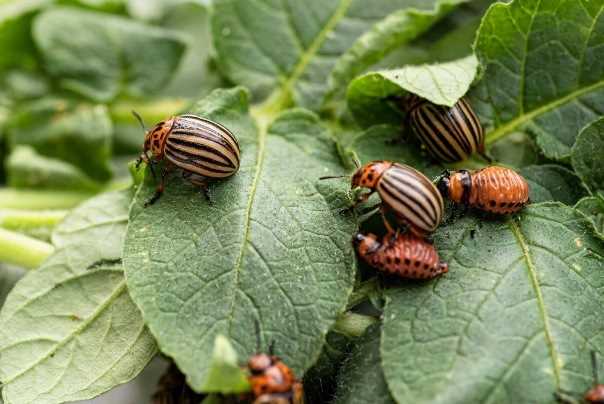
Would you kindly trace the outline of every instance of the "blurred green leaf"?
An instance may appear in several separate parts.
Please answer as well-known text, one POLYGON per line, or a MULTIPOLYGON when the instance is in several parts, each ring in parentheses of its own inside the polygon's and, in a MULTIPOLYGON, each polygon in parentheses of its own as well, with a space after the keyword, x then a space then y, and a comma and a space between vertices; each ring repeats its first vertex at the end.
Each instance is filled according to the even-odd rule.
POLYGON ((537 165, 523 167, 520 172, 528 182, 530 191, 529 195, 531 203, 545 202, 550 201, 558 201, 568 205, 573 205, 587 193, 580 180, 572 171, 562 166, 551 164, 537 165))
MULTIPOLYGON (((100 105, 93 105, 58 99, 43 99, 35 102, 23 104, 11 119, 8 125, 9 143, 12 149, 18 145, 28 145, 34 148, 39 155, 60 159, 77 167, 83 171, 85 175, 96 181, 107 181, 111 175, 110 164, 112 126, 106 106, 100 105)), ((22 180, 16 179, 10 181, 23 182, 22 180)))
POLYGON ((246 374, 239 365, 237 358, 237 354, 227 338, 222 335, 217 335, 214 342, 214 349, 209 363, 206 377, 200 389, 203 393, 213 393, 234 394, 247 392, 251 390, 246 374))
POLYGON ((29 146, 16 146, 5 161, 5 165, 8 175, 8 186, 19 188, 83 190, 92 192, 100 190, 101 186, 100 184, 92 180, 78 168, 61 160, 42 156, 29 146))
POLYGON ((138 23, 129 19, 100 13, 69 8, 56 7, 37 16, 33 26, 33 37, 45 61, 45 69, 58 80, 61 86, 98 102, 110 101, 121 95, 125 96, 146 97, 153 93, 159 92, 173 75, 186 48, 180 37, 171 31, 138 23))
POLYGON ((7 404, 47 404, 91 398, 133 378, 142 370, 156 353, 155 342, 143 323, 140 313, 128 295, 121 264, 115 260, 120 257, 131 193, 125 191, 102 195, 83 204, 59 226, 56 233, 62 236, 52 238, 59 249, 37 270, 31 272, 20 281, 9 295, 0 314, 0 380, 3 386, 2 395, 7 404))
POLYGON ((0 309, 4 303, 7 296, 19 279, 25 274, 25 270, 21 268, 8 265, 4 264, 0 264, 0 309))
POLYGON ((489 155, 500 164, 518 168, 530 165, 538 164, 539 160, 538 149, 528 134, 517 132, 510 135, 493 144, 489 150, 489 155))
POLYGON ((347 97, 348 105, 358 123, 364 126, 382 123, 393 123, 401 120, 403 106, 400 101, 392 101, 393 97, 400 97, 410 92, 439 105, 453 106, 468 90, 475 76, 478 65, 477 59, 472 55, 462 59, 435 65, 407 66, 399 69, 371 72, 358 77, 351 82, 348 88, 347 97))
POLYGON ((487 130, 486 137, 487 144, 491 144, 501 138, 518 131, 530 132, 536 139, 536 143, 548 159, 569 160, 571 148, 581 128, 604 113, 604 48, 601 44, 604 33, 604 2, 585 0, 550 0, 546 1, 528 0, 517 0, 507 4, 496 4, 491 7, 483 19, 475 44, 475 52, 484 70, 480 81, 471 93, 473 104, 487 130))
POLYGON ((593 192, 604 191, 604 118, 601 118, 586 127, 580 132, 572 149, 572 163, 573 167, 586 186, 593 192))

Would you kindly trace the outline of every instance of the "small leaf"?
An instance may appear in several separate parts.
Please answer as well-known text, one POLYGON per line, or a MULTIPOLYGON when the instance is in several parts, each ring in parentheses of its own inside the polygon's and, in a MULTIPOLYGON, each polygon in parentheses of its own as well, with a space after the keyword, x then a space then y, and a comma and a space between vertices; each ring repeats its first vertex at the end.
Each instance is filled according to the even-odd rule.
POLYGON ((318 110, 328 89, 324 82, 344 54, 345 59, 339 67, 339 85, 347 83, 347 77, 377 60, 389 50, 421 33, 443 13, 461 1, 447 0, 448 6, 436 7, 446 1, 432 0, 381 0, 368 3, 361 0, 320 0, 269 2, 259 2, 244 0, 215 0, 212 25, 214 41, 221 69, 233 82, 247 86, 257 98, 265 98, 270 94, 277 103, 287 105, 292 101, 294 105, 318 110), (396 14, 388 20, 390 14, 411 9, 415 10, 406 14, 396 14), (366 40, 372 41, 371 48, 366 47, 366 40), (373 32, 365 34, 375 26, 373 32))
POLYGON ((604 196, 600 195, 596 195, 598 196, 584 198, 578 201, 575 207, 579 212, 587 217, 591 221, 600 237, 604 239, 604 196))
POLYGON ((257 351, 254 335, 256 321, 260 324, 261 350, 266 350, 273 340, 277 354, 300 376, 317 360, 327 332, 344 309, 353 284, 353 254, 350 238, 354 228, 353 217, 339 214, 338 210, 348 203, 347 187, 328 181, 317 181, 320 176, 342 173, 334 145, 314 114, 303 110, 287 111, 276 117, 254 110, 259 128, 247 113, 247 93, 240 88, 228 90, 216 90, 198 104, 192 112, 225 125, 238 137, 241 146, 242 160, 239 172, 230 178, 212 183, 210 191, 213 203, 209 204, 192 185, 173 175, 168 178, 165 192, 156 204, 143 209, 143 205, 155 191, 155 185, 150 177, 137 194, 131 209, 129 229, 124 250, 124 262, 130 294, 142 310, 146 322, 157 339, 163 352, 173 358, 194 389, 200 390, 207 374, 215 337, 221 333, 229 338, 242 359, 257 351))
POLYGON ((58 249, 38 270, 28 273, 11 291, 0 314, 0 381, 3 385, 2 394, 6 404, 50 404, 91 398, 133 378, 144 368, 156 352, 154 340, 147 330, 138 310, 128 295, 121 264, 109 262, 119 256, 125 228, 130 193, 125 191, 98 196, 76 209, 56 231, 63 236, 57 240, 58 249))
POLYGON ((392 101, 390 97, 398 97, 410 92, 439 105, 453 106, 468 90, 470 85, 474 79, 478 65, 477 59, 471 55, 459 60, 435 65, 407 66, 399 69, 371 72, 358 77, 351 82, 348 88, 347 97, 348 105, 358 123, 364 126, 381 123, 393 123, 401 120, 402 112, 400 102, 392 101))
POLYGON ((215 339, 213 352, 211 360, 209 364, 207 374, 200 390, 205 393, 216 393, 231 394, 242 393, 250 391, 251 387, 247 379, 247 375, 238 364, 237 355, 234 349, 227 338, 222 335, 217 335, 215 339))
POLYGON ((55 7, 37 16, 33 26, 33 36, 45 60, 45 66, 49 73, 58 79, 63 88, 74 91, 95 101, 102 102, 111 101, 119 95, 146 97, 151 93, 159 91, 172 76, 184 51, 185 47, 180 38, 170 31, 146 25, 124 18, 70 8, 55 7))
MULTIPOLYGON (((42 99, 23 105, 12 118, 8 127, 9 143, 13 149, 18 145, 28 145, 34 148, 40 155, 61 159, 79 168, 89 177, 98 181, 107 181, 111 175, 109 161, 111 150, 111 142, 112 126, 106 107, 101 105, 88 105, 60 99, 42 99)), ((44 175, 43 171, 37 175, 44 175)))
POLYGON ((568 205, 573 205, 586 194, 586 190, 582 185, 579 178, 571 171, 562 166, 551 164, 537 165, 524 167, 520 170, 520 174, 528 181, 530 193, 529 195, 531 203, 545 202, 550 201, 558 201, 568 205))
POLYGON ((381 330, 378 323, 368 329, 365 334, 356 341, 352 353, 343 366, 338 377, 338 385, 334 404, 363 404, 368 403, 391 404, 395 403, 387 386, 381 366, 380 351, 380 334, 381 330))
POLYGON ((595 192, 599 190, 604 191, 604 159, 601 157, 604 150, 604 118, 601 118, 586 127, 580 132, 572 149, 572 163, 573 167, 579 176, 589 189, 595 192))
POLYGON ((535 136, 537 144, 548 158, 566 161, 570 156, 570 150, 580 129, 604 113, 604 66, 601 62, 604 57, 604 48, 601 44, 604 33, 604 5, 603 1, 577 0, 516 0, 507 4, 499 3, 492 6, 484 17, 475 44, 475 51, 484 71, 481 80, 471 93, 473 104, 487 130, 486 143, 491 144, 501 138, 518 131, 529 132, 535 136))
POLYGON ((603 277, 604 242, 595 236, 591 223, 577 215, 575 210, 559 203, 543 203, 529 206, 513 217, 483 220, 468 215, 451 225, 442 227, 435 233, 435 243, 443 260, 449 262, 449 273, 431 282, 407 283, 387 291, 381 347, 383 369, 389 386, 397 402, 464 403, 503 403, 524 402, 555 403, 553 393, 559 389, 582 392, 592 384, 589 350, 604 352, 604 341, 600 336, 604 330, 599 314, 604 310, 603 277))
POLYGON ((100 189, 101 185, 91 179, 78 168, 61 160, 42 156, 29 146, 17 146, 8 156, 5 161, 8 178, 8 185, 17 188, 58 189, 74 190, 97 191, 100 189))

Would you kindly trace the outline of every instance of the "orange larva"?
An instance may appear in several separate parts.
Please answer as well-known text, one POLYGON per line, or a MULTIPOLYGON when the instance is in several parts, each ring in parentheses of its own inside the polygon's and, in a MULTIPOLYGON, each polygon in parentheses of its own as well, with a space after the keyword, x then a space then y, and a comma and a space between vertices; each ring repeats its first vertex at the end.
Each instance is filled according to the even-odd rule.
POLYGON ((263 354, 256 354, 249 359, 247 366, 249 373, 248 379, 252 388, 254 399, 253 404, 260 404, 269 403, 278 404, 299 404, 303 403, 303 387, 301 382, 296 379, 292 370, 281 361, 279 357, 273 355, 263 354))
POLYGON ((375 268, 386 273, 409 279, 430 279, 448 271, 448 264, 441 261, 434 246, 425 240, 410 233, 396 235, 386 234, 380 242, 375 234, 365 234, 357 233, 353 239, 357 252, 362 259, 375 268))
POLYGON ((497 214, 506 214, 515 212, 523 208, 529 201, 529 186, 525 179, 513 170, 508 168, 496 166, 490 166, 477 171, 471 172, 464 170, 445 174, 438 184, 439 189, 444 196, 448 196, 452 201, 485 211, 497 214))

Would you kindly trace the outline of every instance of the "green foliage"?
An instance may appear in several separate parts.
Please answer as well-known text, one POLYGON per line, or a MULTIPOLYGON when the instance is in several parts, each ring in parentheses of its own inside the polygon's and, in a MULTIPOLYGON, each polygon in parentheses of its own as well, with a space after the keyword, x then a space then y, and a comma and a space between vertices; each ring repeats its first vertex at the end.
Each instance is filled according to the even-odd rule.
POLYGON ((349 238, 354 229, 353 219, 336 213, 349 202, 344 187, 317 180, 321 175, 342 173, 333 143, 315 115, 303 110, 284 111, 267 127, 256 127, 248 112, 247 93, 240 88, 215 91, 192 110, 196 113, 222 123, 237 133, 243 154, 240 171, 231 180, 218 182, 211 187, 212 204, 208 204, 200 193, 174 176, 170 177, 164 196, 153 206, 143 209, 143 204, 155 191, 154 181, 149 181, 138 191, 133 204, 124 252, 124 265, 131 295, 142 310, 144 318, 162 348, 188 376, 192 387, 199 391, 209 369, 198 365, 209 361, 215 336, 222 333, 232 341, 240 357, 246 358, 257 350, 254 334, 256 320, 260 326, 261 347, 265 349, 274 340, 276 352, 298 373, 302 373, 317 360, 326 334, 339 313, 343 311, 354 280, 352 268, 353 254, 349 238), (294 350, 289 335, 298 335, 294 350))
POLYGON ((0 0, 0 151, 8 187, 0 189, 0 260, 34 269, 17 282, 23 271, 0 265, 0 329, 0 384, 5 404, 54 403, 91 398, 135 377, 158 351, 171 358, 194 391, 209 394, 203 402, 229 402, 250 389, 243 366, 253 353, 274 351, 304 381, 307 403, 553 403, 557 388, 581 392, 591 385, 589 351, 604 353, 602 314, 604 307, 604 153, 604 0, 513 0, 508 2, 449 0, 216 0, 212 1, 152 0, 0 0), (380 199, 374 194, 365 210, 343 211, 353 201, 349 178, 321 181, 318 177, 350 174, 356 161, 389 160, 412 165, 434 180, 446 169, 479 169, 488 163, 477 157, 449 166, 434 160, 407 127, 402 97, 411 92, 443 106, 467 97, 485 127, 487 153, 496 164, 515 168, 528 180, 532 204, 517 214, 499 217, 448 205, 443 225, 430 237, 450 272, 430 282, 413 282, 375 275, 375 270, 356 260, 350 239, 355 230, 383 232, 381 217, 366 212, 380 199), (130 111, 140 112, 147 127, 177 113, 192 112, 226 125, 239 139, 242 155, 240 171, 231 178, 210 183, 211 204, 177 170, 167 175, 165 193, 154 205, 144 208, 159 182, 144 165, 138 171, 133 162, 141 150, 143 132, 130 111))
POLYGON ((103 194, 87 202, 77 209, 57 228, 53 237, 57 250, 40 268, 24 277, 11 292, 0 314, 0 378, 3 384, 2 395, 5 403, 53 403, 91 398, 119 384, 129 380, 142 370, 156 352, 155 343, 142 320, 140 313, 129 297, 119 258, 126 226, 130 192, 124 191, 117 193, 103 194))

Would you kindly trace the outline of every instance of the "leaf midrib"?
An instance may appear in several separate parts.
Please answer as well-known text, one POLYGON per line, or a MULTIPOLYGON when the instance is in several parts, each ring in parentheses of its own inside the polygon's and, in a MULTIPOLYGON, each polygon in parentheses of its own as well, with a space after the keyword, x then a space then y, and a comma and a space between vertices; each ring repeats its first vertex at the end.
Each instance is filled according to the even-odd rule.
POLYGON ((310 45, 300 56, 296 64, 289 75, 283 83, 277 88, 273 92, 267 99, 265 105, 275 105, 279 109, 283 109, 290 104, 293 90, 295 85, 305 71, 308 65, 324 43, 328 35, 335 27, 345 15, 353 0, 340 0, 339 4, 332 15, 322 29, 319 31, 310 45))
POLYGON ((554 100, 528 112, 529 113, 522 114, 491 132, 486 135, 486 144, 489 145, 506 136, 512 133, 514 129, 542 114, 546 113, 552 110, 576 99, 586 94, 597 90, 601 87, 604 87, 604 79, 595 83, 572 92, 563 97, 554 100))
POLYGON ((508 220, 508 224, 522 251, 523 257, 526 263, 529 279, 534 291, 539 313, 543 322, 544 334, 552 362, 552 367, 556 386, 560 388, 560 369, 559 365, 560 361, 553 340, 550 323, 538 278, 535 265, 532 259, 528 244, 521 230, 517 221, 518 219, 513 218, 508 220))
POLYGON ((61 340, 50 350, 43 356, 26 368, 12 377, 3 381, 3 385, 7 385, 37 366, 41 363, 49 358, 57 352, 61 348, 74 338, 73 337, 78 335, 104 312, 106 308, 116 300, 120 295, 126 291, 126 282, 124 278, 120 283, 117 284, 115 289, 97 309, 84 321, 70 333, 61 340))

